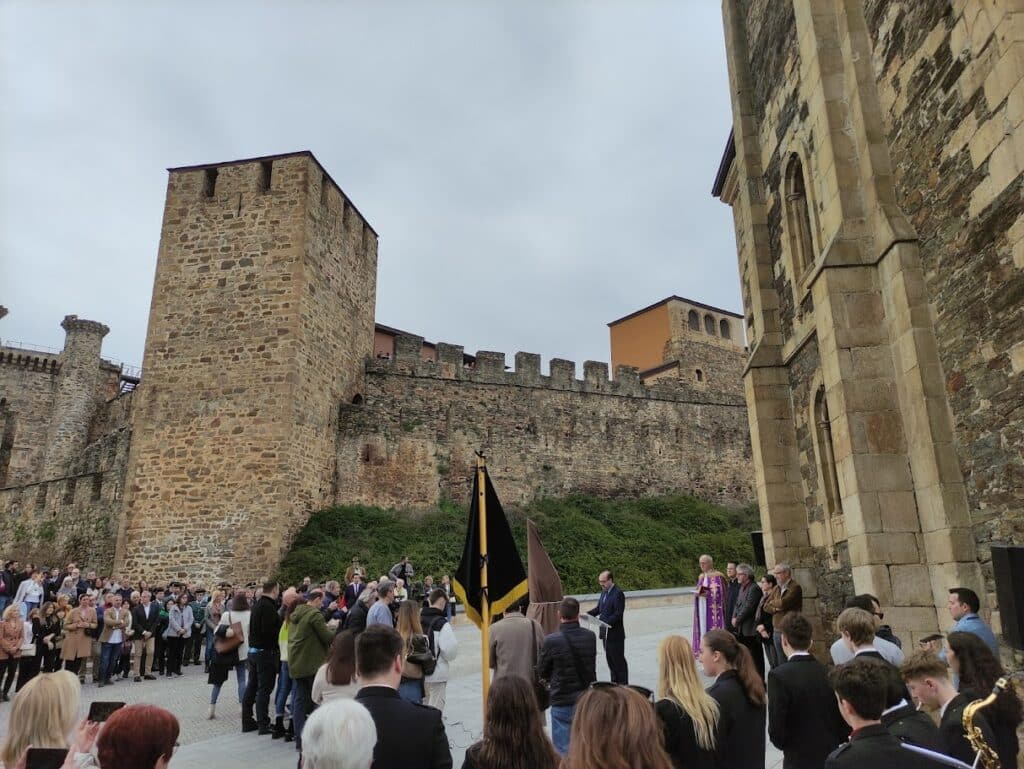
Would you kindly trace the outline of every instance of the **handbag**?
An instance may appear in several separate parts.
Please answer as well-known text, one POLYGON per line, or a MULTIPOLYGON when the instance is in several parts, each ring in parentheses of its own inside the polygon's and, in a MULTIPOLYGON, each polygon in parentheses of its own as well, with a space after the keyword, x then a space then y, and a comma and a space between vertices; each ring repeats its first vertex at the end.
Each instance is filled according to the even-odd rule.
POLYGON ((32 657, 36 656, 37 650, 35 644, 23 644, 20 648, 21 653, 21 657, 32 657))
MULTIPOLYGON (((435 671, 436 667, 436 659, 430 650, 428 640, 425 635, 414 635, 411 642, 411 647, 405 658, 406 662, 419 667, 422 671, 423 677, 432 675, 435 671)), ((409 678, 415 678, 418 676, 409 676, 404 670, 402 674, 409 678)))
POLYGON ((230 636, 226 635, 216 637, 214 647, 217 653, 222 654, 229 654, 239 648, 244 641, 243 629, 241 622, 231 622, 228 626, 234 633, 230 636))
POLYGON ((550 707, 550 693, 547 683, 541 679, 538 674, 538 648, 536 643, 532 643, 533 655, 533 671, 532 686, 537 703, 541 713, 550 707))

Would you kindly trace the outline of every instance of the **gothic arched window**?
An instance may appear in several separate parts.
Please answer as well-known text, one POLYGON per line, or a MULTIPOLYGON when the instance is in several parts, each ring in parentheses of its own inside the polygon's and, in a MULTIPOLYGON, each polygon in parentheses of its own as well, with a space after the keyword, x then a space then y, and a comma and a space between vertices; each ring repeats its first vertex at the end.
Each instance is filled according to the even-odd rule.
POLYGON ((730 339, 731 337, 730 325, 728 321, 724 319, 721 319, 719 324, 720 332, 720 336, 726 339, 730 339))
POLYGON ((700 321, 698 313, 694 310, 690 310, 688 314, 688 325, 691 330, 698 331, 700 330, 700 321))
POLYGON ((795 276, 797 280, 816 260, 805 174, 799 157, 794 153, 787 164, 785 178, 785 201, 787 226, 795 276))
POLYGON ((817 391, 815 396, 813 417, 817 434, 819 471, 823 488, 827 515, 831 516, 841 514, 842 510, 828 405, 823 384, 817 391))
POLYGON ((705 332, 710 335, 715 336, 716 326, 714 318, 710 315, 705 315, 704 322, 705 332))

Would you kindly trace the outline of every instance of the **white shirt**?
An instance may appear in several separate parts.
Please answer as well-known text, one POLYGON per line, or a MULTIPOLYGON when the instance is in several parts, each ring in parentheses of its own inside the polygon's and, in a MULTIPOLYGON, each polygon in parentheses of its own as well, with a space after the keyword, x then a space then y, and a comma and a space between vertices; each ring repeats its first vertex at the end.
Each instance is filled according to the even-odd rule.
MULTIPOLYGON (((107 643, 123 643, 123 634, 121 629, 113 629, 107 643)), ((121 621, 123 609, 111 609, 107 610, 112 614, 115 621, 121 621)))

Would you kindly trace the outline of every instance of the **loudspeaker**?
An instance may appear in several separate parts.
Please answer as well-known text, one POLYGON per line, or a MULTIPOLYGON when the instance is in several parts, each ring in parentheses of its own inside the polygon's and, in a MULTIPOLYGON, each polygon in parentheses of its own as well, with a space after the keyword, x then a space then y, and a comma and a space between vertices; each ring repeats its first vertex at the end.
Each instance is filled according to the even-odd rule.
POLYGON ((1004 640, 1013 648, 1019 650, 1024 649, 1024 546, 991 545, 991 550, 998 605, 1004 640))
POLYGON ((750 533, 751 540, 754 552, 754 561, 756 566, 767 566, 766 561, 763 536, 763 531, 755 531, 750 533))

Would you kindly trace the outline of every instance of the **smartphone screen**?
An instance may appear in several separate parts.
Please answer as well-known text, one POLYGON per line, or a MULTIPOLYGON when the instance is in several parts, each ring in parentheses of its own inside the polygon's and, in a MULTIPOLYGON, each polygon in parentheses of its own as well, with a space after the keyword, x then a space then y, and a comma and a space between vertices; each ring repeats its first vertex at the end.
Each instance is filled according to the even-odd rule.
POLYGON ((111 714, 125 705, 125 702, 92 702, 88 715, 88 721, 95 722, 103 722, 107 720, 111 714))
POLYGON ((67 753, 67 749, 55 748, 29 748, 27 752, 26 765, 26 769, 59 769, 64 764, 67 753))

